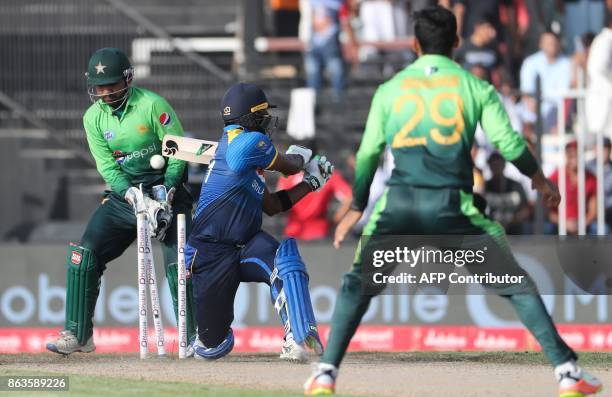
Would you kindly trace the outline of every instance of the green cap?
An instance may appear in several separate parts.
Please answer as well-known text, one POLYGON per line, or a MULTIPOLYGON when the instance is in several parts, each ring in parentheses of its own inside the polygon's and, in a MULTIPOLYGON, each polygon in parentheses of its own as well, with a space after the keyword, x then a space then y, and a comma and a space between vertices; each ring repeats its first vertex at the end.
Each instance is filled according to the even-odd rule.
POLYGON ((116 48, 103 48, 96 51, 91 57, 89 61, 86 75, 88 85, 104 85, 113 84, 127 77, 131 72, 132 67, 128 58, 124 52, 116 48))

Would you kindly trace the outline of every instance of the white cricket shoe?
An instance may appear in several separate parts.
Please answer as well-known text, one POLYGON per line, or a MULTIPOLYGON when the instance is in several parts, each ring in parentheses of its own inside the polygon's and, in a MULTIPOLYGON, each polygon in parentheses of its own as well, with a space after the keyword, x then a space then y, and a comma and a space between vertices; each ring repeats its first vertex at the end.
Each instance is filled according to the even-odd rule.
POLYGON ((198 333, 197 335, 197 331, 196 334, 192 336, 192 337, 189 342, 186 349, 186 358, 189 358, 194 357, 194 345, 197 339, 198 333))
POLYGON ((554 371, 559 384, 559 397, 583 397, 593 395, 602 391, 603 386, 600 380, 584 371, 576 365, 575 361, 572 360, 556 367, 554 371))
POLYGON ((93 334, 84 345, 80 345, 76 337, 72 331, 66 330, 60 331, 60 336, 54 341, 49 342, 46 346, 47 350, 57 353, 67 355, 76 352, 80 352, 87 353, 95 351, 95 345, 93 341, 93 334))
POLYGON ((296 342, 292 335, 288 335, 285 340, 280 355, 280 359, 290 361, 303 363, 308 361, 308 354, 305 348, 300 344, 296 342))
POLYGON ((304 385, 304 395, 308 396, 331 395, 335 394, 335 385, 338 374, 338 368, 330 364, 324 363, 320 363, 315 365, 313 373, 307 380, 304 385))

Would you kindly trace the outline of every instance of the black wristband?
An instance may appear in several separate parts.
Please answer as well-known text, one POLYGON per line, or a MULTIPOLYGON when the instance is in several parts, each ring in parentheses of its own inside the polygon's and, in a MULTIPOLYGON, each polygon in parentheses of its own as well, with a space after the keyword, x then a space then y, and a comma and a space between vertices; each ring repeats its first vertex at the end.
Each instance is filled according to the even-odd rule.
POLYGON ((277 197, 279 200, 281 204, 282 211, 286 211, 292 208, 293 204, 286 190, 281 190, 274 193, 277 197))
POLYGON ((539 170, 539 166, 537 161, 529 149, 526 146, 525 148, 519 157, 511 161, 519 170, 523 174, 531 178, 539 170))

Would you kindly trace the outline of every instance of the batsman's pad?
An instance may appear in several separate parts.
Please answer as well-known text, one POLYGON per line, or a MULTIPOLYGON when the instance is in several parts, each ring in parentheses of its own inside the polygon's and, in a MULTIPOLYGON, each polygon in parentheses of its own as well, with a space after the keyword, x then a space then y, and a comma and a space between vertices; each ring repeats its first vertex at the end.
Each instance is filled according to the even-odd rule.
MULTIPOLYGON (((186 290, 186 309, 187 311, 186 315, 187 337, 188 340, 192 340, 196 334, 196 327, 195 310, 193 309, 192 296, 192 279, 187 277, 186 290)), ((172 299, 173 307, 176 320, 178 323, 178 272, 177 263, 173 263, 168 265, 166 272, 167 279, 172 299)))
POLYGON ((67 258, 67 273, 66 286, 67 284, 66 304, 65 329, 72 331, 81 345, 85 344, 90 336, 93 334, 93 317, 100 287, 100 276, 99 271, 94 253, 90 249, 70 243, 67 258))
POLYGON ((292 238, 282 240, 277 251, 275 261, 275 268, 271 276, 271 282, 274 283, 276 277, 281 278, 283 285, 282 290, 275 302, 276 311, 286 310, 288 313, 290 329, 296 342, 300 343, 304 343, 309 336, 319 340, 318 332, 315 318, 312 307, 308 286, 309 277, 307 273, 305 265, 298 251, 296 241, 292 238))
POLYGON ((193 347, 194 351, 194 356, 197 358, 215 360, 223 357, 231 352, 234 346, 234 339, 233 330, 230 328, 226 337, 218 346, 210 348, 206 347, 200 340, 199 338, 195 340, 193 347))

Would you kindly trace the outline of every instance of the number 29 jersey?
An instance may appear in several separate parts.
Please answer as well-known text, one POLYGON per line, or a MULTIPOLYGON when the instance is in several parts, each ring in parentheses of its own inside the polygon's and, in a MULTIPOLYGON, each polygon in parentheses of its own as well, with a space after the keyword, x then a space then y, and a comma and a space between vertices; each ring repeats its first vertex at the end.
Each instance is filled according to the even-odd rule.
POLYGON ((524 173, 536 172, 537 164, 529 151, 523 138, 512 129, 509 119, 495 89, 492 85, 477 78, 447 57, 439 55, 424 55, 378 88, 373 98, 363 138, 357 154, 355 180, 353 188, 354 204, 357 208, 364 208, 367 202, 369 187, 378 164, 379 158, 386 145, 390 146, 394 157, 395 167, 387 185, 409 185, 422 187, 471 189, 473 182, 473 165, 471 154, 475 131, 479 122, 490 140, 507 160, 512 161, 524 173))

